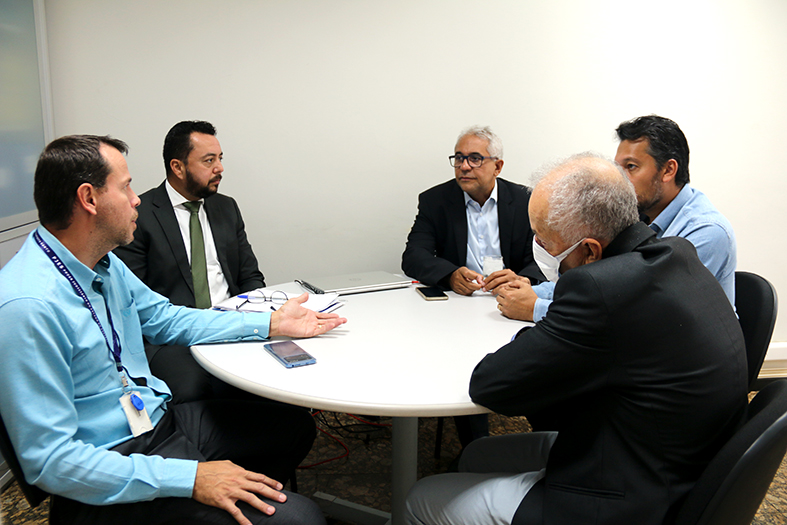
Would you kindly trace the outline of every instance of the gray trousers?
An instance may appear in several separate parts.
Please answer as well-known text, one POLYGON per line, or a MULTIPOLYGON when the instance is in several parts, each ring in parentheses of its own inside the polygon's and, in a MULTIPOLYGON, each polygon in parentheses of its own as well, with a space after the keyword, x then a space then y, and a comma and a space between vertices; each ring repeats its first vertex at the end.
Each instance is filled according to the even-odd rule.
POLYGON ((449 473, 423 478, 414 485, 407 497, 407 522, 414 525, 432 525, 491 524, 510 525, 516 510, 528 492, 544 475, 549 452, 557 436, 557 432, 535 432, 482 438, 473 442, 465 449, 460 460, 458 473, 449 473))

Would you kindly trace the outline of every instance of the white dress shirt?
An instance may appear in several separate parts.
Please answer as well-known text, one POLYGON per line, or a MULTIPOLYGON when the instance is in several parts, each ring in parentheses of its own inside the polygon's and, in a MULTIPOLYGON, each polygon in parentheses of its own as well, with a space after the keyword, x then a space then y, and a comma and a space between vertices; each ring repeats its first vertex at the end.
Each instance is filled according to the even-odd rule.
MULTIPOLYGON (((224 275, 218 259, 216 248, 209 221, 204 206, 204 200, 200 199, 201 204, 198 215, 202 230, 206 255, 207 269, 207 275, 211 298, 211 303, 214 305, 230 297, 228 283, 224 275)), ((180 195, 167 180, 165 186, 172 204, 184 243, 189 263, 191 262, 191 247, 189 226, 190 212, 183 204, 189 200, 180 195)))

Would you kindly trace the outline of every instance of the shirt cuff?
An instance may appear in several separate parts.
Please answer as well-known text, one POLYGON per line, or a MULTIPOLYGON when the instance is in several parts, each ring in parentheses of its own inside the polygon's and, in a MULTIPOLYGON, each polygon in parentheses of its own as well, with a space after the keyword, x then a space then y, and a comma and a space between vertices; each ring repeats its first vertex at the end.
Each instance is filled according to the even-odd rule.
POLYGON ((270 330, 271 313, 265 312, 256 313, 246 312, 244 315, 244 324, 242 332, 242 340, 249 340, 268 339, 270 330))
POLYGON ((543 299, 552 300, 555 288, 555 283, 548 281, 532 287, 533 290, 539 298, 543 299))
POLYGON ((533 317, 533 321, 536 322, 540 321, 545 316, 552 301, 548 299, 537 298, 534 305, 533 317))
POLYGON ((186 460, 170 458, 165 460, 166 469, 165 476, 167 481, 162 487, 160 497, 180 497, 191 498, 196 478, 198 462, 193 460, 186 460))

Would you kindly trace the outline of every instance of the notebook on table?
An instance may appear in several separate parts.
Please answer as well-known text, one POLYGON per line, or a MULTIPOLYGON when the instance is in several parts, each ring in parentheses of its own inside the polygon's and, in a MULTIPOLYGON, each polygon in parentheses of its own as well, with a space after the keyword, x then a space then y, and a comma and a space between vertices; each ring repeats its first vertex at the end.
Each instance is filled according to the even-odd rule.
POLYGON ((308 281, 313 285, 327 293, 335 292, 341 295, 393 289, 409 286, 413 283, 411 279, 399 276, 383 271, 367 272, 325 277, 308 281))

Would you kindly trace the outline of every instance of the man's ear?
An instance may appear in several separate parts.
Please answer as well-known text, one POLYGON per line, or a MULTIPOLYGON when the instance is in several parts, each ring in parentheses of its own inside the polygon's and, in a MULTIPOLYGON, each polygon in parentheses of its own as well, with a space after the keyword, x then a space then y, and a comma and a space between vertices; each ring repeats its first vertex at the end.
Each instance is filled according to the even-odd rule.
POLYGON ((591 238, 587 238, 582 242, 581 246, 584 251, 584 264, 588 264, 602 259, 603 248, 602 244, 598 240, 591 238))
POLYGON ((669 159, 664 165, 661 170, 661 179, 663 183, 674 183, 675 177, 677 173, 678 167, 678 162, 674 159, 669 159))
POLYGON ((176 177, 180 179, 183 179, 185 175, 185 166, 183 162, 178 159, 171 159, 169 164, 171 170, 176 177))
POLYGON ((496 170, 495 171, 495 176, 499 175, 500 171, 501 172, 504 162, 502 159, 499 159, 495 161, 496 170))
POLYGON ((97 215, 97 190, 91 183, 82 183, 77 189, 74 205, 75 207, 84 211, 91 215, 97 215))

